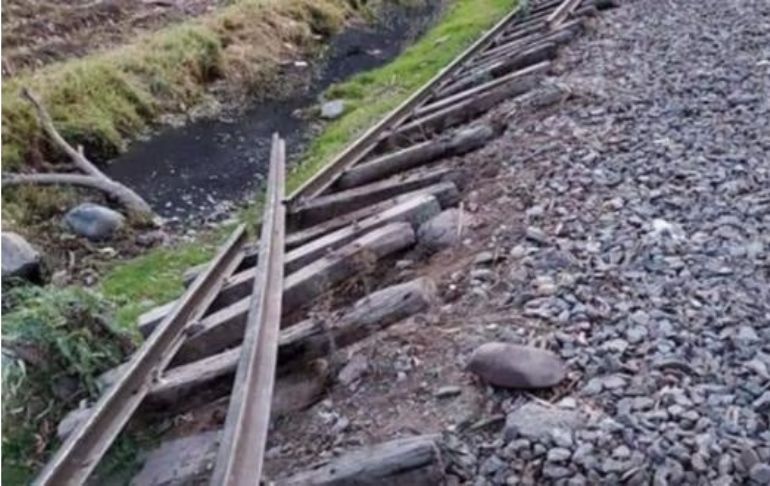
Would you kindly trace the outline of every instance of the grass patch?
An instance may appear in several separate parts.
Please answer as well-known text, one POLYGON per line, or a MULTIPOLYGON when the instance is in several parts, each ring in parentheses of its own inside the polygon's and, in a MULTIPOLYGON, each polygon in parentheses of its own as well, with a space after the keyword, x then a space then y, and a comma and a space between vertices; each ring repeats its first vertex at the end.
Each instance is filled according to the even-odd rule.
POLYGON ((428 81, 514 6, 518 0, 454 0, 444 12, 439 22, 417 42, 408 48, 394 61, 380 68, 354 76, 349 80, 330 87, 326 94, 327 99, 345 98, 347 110, 344 116, 326 125, 321 133, 311 144, 298 166, 294 168, 287 181, 287 193, 291 192, 319 170, 334 156, 355 138, 428 81))
POLYGON ((3 348, 13 353, 18 359, 3 357, 2 424, 2 459, 3 481, 9 484, 26 484, 58 442, 55 438, 56 426, 67 411, 76 407, 80 400, 96 398, 100 394, 95 379, 100 373, 120 363, 133 347, 129 336, 109 325, 111 307, 100 295, 76 288, 63 289, 32 287, 18 287, 4 292, 3 333, 3 348))
POLYGON ((220 235, 212 233, 204 236, 200 241, 185 243, 169 248, 158 248, 132 260, 120 263, 107 273, 101 284, 101 290, 105 297, 118 307, 115 316, 119 327, 136 333, 136 321, 140 314, 154 307, 165 303, 181 295, 184 289, 182 276, 186 269, 209 260, 214 255, 220 235))
POLYGON ((28 105, 19 95, 20 86, 27 86, 38 92, 64 137, 74 144, 82 144, 94 159, 103 160, 113 156, 125 147, 127 141, 139 134, 162 113, 184 111, 205 97, 207 86, 214 80, 224 78, 234 91, 267 96, 275 93, 280 83, 272 82, 280 71, 280 61, 304 55, 321 45, 317 36, 327 37, 340 29, 350 8, 346 0, 236 0, 233 4, 205 17, 188 21, 145 36, 130 45, 46 66, 34 72, 21 73, 3 81, 3 107, 2 159, 6 170, 46 157, 50 153, 28 105))

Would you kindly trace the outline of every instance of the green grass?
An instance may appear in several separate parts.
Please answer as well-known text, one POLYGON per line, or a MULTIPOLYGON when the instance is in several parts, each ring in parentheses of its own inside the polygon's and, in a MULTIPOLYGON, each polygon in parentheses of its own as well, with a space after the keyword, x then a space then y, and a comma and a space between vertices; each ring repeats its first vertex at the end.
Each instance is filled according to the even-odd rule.
POLYGON ((175 247, 157 249, 137 258, 117 265, 106 275, 101 284, 101 289, 104 296, 117 306, 115 318, 119 327, 135 332, 136 320, 140 314, 154 307, 165 303, 179 296, 184 290, 182 277, 185 270, 210 259, 214 254, 216 245, 212 242, 199 242, 182 244, 175 247))
POLYGON ((394 108, 430 79, 513 7, 518 0, 454 0, 449 6, 436 26, 405 51, 394 61, 380 68, 354 76, 349 80, 331 87, 326 94, 327 99, 343 98, 346 103, 346 114, 325 126, 321 134, 312 143, 302 160, 289 176, 287 183, 287 192, 294 190, 315 173, 357 136, 394 108))
POLYGON ((13 360, 3 357, 2 422, 2 459, 3 481, 7 484, 28 484, 30 478, 56 444, 55 433, 58 422, 69 409, 75 408, 80 400, 97 398, 99 392, 95 379, 100 373, 120 363, 133 347, 129 336, 111 325, 109 303, 99 294, 72 287, 64 289, 30 286, 4 290, 3 335, 3 348, 12 351, 22 359, 13 360))
POLYGON ((235 0, 232 4, 204 17, 185 22, 142 37, 128 45, 46 66, 34 72, 24 72, 3 80, 3 117, 2 155, 4 169, 20 168, 26 162, 51 155, 28 105, 19 95, 19 87, 26 86, 38 92, 63 135, 74 144, 83 144, 94 159, 104 160, 115 155, 162 114, 185 111, 204 97, 209 84, 216 79, 225 79, 234 92, 269 95, 281 85, 274 81, 280 69, 280 60, 293 52, 307 53, 321 46, 316 35, 327 37, 340 29, 349 10, 346 0, 235 0))

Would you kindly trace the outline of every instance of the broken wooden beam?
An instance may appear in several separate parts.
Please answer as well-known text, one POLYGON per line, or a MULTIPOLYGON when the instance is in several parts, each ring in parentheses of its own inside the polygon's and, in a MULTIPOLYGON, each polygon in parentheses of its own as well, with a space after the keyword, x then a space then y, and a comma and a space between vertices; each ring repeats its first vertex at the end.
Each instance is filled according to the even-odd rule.
POLYGON ((283 303, 286 308, 296 310, 309 305, 315 298, 331 289, 340 282, 357 275, 369 274, 373 269, 378 260, 412 246, 416 243, 416 232, 409 223, 395 222, 371 231, 347 245, 292 273, 286 277, 283 303))
POLYGON ((543 42, 529 47, 515 55, 500 60, 470 72, 463 77, 458 79, 451 84, 441 89, 437 95, 439 99, 447 97, 474 87, 475 86, 520 69, 526 76, 528 67, 535 65, 541 65, 545 61, 549 61, 556 56, 558 45, 554 42, 543 42))
MULTIPOLYGON (((338 271, 338 267, 347 265, 351 268, 358 268, 351 262, 363 255, 379 257, 404 248, 414 243, 414 232, 407 223, 406 228, 389 225, 387 230, 380 229, 374 236, 382 235, 383 241, 374 241, 367 235, 342 248, 306 269, 301 269, 305 277, 315 282, 325 281, 332 285, 339 281, 334 278, 346 278, 353 275, 338 271)), ((227 304, 206 315, 203 322, 231 319, 242 314, 245 299, 250 295, 252 282, 256 271, 255 267, 234 275, 229 279, 217 298, 216 302, 227 304)), ((311 286, 310 282, 304 282, 293 274, 286 277, 284 293, 284 308, 296 311, 298 303, 307 304, 315 296, 302 286, 311 286)), ((166 315, 156 310, 173 308, 175 300, 151 312, 154 320, 140 319, 140 332, 145 336, 149 335, 157 324, 166 315)))
MULTIPOLYGON (((324 322, 319 320, 307 319, 284 329, 279 340, 279 363, 286 364, 292 361, 305 361, 326 355, 329 343, 334 342, 337 347, 347 346, 367 335, 424 310, 435 300, 436 295, 435 284, 428 278, 419 278, 408 282, 391 286, 373 293, 359 300, 349 309, 324 322)), ((189 338, 179 351, 172 365, 177 366, 197 361, 239 345, 243 336, 243 322, 221 322, 204 323, 205 327, 189 338)))
POLYGON ((480 124, 465 129, 459 130, 448 136, 435 139, 402 149, 359 164, 345 171, 335 185, 336 188, 345 189, 358 186, 391 176, 431 162, 439 158, 463 154, 481 147, 495 135, 495 129, 486 124, 480 124))
POLYGON ((485 53, 477 58, 458 74, 457 78, 461 79, 468 75, 488 68, 496 63, 502 62, 512 58, 519 54, 524 50, 534 48, 548 42, 552 42, 559 46, 571 41, 574 37, 578 35, 585 25, 582 20, 578 19, 563 24, 557 29, 544 35, 539 34, 516 40, 502 45, 485 53))
POLYGON ((334 250, 372 230, 392 222, 408 222, 416 229, 421 224, 437 214, 441 211, 441 207, 435 197, 424 193, 411 198, 382 212, 328 234, 286 253, 285 266, 287 273, 293 272, 334 250))
POLYGON ((405 124, 389 134, 381 140, 381 144, 388 146, 397 146, 402 143, 406 143, 418 138, 427 138, 446 129, 468 121, 479 116, 506 99, 517 97, 533 89, 536 84, 536 76, 524 78, 476 95, 465 100, 405 124))
MULTIPOLYGON (((327 355, 333 342, 336 348, 345 347, 367 336, 428 308, 436 300, 436 286, 430 279, 422 278, 380 290, 360 300, 349 310, 341 314, 338 318, 318 321, 306 320, 282 330, 279 342, 279 362, 281 366, 304 362, 327 355)), ((217 384, 225 383, 225 387, 219 393, 226 394, 230 379, 235 371, 240 352, 239 347, 227 348, 238 345, 243 336, 244 317, 237 323, 224 323, 212 332, 201 332, 195 340, 191 340, 179 354, 179 360, 185 364, 169 369, 149 395, 148 405, 154 408, 168 408, 193 398, 203 390, 214 390, 217 384), (210 355, 213 349, 226 349, 218 354, 210 355)))
MULTIPOLYGON (((396 439, 372 446, 363 447, 340 455, 319 468, 301 472, 289 477, 265 482, 271 484, 289 486, 326 486, 359 485, 410 486, 440 484, 444 474, 437 435, 424 435, 396 439)), ((221 430, 213 430, 163 443, 148 455, 141 470, 131 481, 131 486, 179 486, 205 483, 208 479, 219 448, 221 430)))
MULTIPOLYGON (((360 300, 350 309, 337 318, 326 321, 306 320, 282 330, 279 342, 279 363, 283 366, 325 356, 329 351, 330 342, 339 348, 350 345, 368 335, 426 309, 436 300, 436 286, 430 279, 421 278, 409 282, 382 289, 360 300)), ((240 354, 239 344, 243 336, 246 309, 238 318, 227 322, 213 322, 186 342, 173 363, 174 367, 167 370, 148 396, 148 405, 154 408, 172 407, 193 397, 201 391, 213 389, 217 383, 228 380, 234 374, 240 354)))
MULTIPOLYGON (((279 365, 283 367, 296 367, 327 355, 330 351, 348 346, 374 333, 427 309, 437 301, 436 284, 430 278, 422 277, 411 281, 381 289, 359 300, 350 308, 326 319, 308 319, 282 330, 279 339, 279 365)), ((180 350, 170 369, 166 371, 152 388, 143 407, 151 409, 171 409, 192 401, 202 393, 207 392, 206 399, 212 399, 226 395, 237 366, 244 329, 246 310, 238 323, 219 323, 220 327, 208 327, 190 338, 180 350)), ((65 436, 77 424, 88 416, 87 410, 71 411, 60 424, 61 434, 65 436)), ((291 374, 283 373, 289 377, 279 381, 279 388, 290 388, 291 374)), ((121 374, 117 367, 110 375, 113 381, 121 374)), ((291 410, 291 403, 276 408, 280 410, 291 410)))
POLYGON ((463 101, 467 99, 484 93, 504 85, 515 82, 527 76, 536 75, 541 75, 547 72, 551 65, 550 61, 546 61, 515 72, 500 77, 461 92, 441 98, 441 99, 431 104, 422 106, 415 110, 414 117, 422 117, 463 101))
POLYGON ((357 222, 376 214, 380 213, 417 195, 427 194, 435 197, 443 209, 456 205, 460 198, 459 191, 453 182, 445 181, 399 195, 389 199, 341 215, 305 229, 293 232, 287 237, 286 245, 289 249, 297 247, 338 229, 357 222))
POLYGON ((331 486, 354 485, 405 486, 414 486, 442 484, 444 474, 440 452, 438 435, 423 435, 397 439, 372 446, 363 447, 336 457, 320 467, 295 474, 287 478, 274 480, 275 486, 331 486))
POLYGON ((291 216, 294 226, 300 228, 311 226, 359 208, 374 204, 383 200, 435 184, 444 181, 460 182, 461 171, 445 168, 439 168, 430 170, 404 174, 387 179, 322 196, 300 203, 291 209, 291 216))

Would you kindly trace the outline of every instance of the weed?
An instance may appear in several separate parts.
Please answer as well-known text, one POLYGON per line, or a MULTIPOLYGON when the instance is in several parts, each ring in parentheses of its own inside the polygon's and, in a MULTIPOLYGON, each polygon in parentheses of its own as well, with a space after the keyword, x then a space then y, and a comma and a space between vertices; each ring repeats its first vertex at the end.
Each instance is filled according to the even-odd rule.
POLYGON ((96 380, 100 373, 118 364, 133 348, 132 342, 127 336, 109 325, 109 306, 101 296, 81 289, 73 288, 63 289, 32 287, 18 287, 4 293, 3 348, 14 356, 3 356, 2 453, 4 479, 10 484, 22 484, 41 463, 42 459, 56 444, 55 435, 56 425, 67 410, 74 408, 80 400, 97 398, 99 391, 96 380))

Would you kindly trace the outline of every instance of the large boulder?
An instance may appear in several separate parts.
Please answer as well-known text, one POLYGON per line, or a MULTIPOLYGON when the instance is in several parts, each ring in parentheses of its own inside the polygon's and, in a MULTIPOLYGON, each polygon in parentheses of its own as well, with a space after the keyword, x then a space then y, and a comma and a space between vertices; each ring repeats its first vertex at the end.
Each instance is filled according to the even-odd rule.
POLYGON ((519 345, 497 342, 490 342, 482 345, 475 350, 468 363, 468 370, 476 374, 490 384, 502 387, 521 389, 534 389, 554 386, 563 380, 566 375, 566 367, 563 361, 555 354, 543 349, 519 345))
POLYGON ((2 232, 2 278, 20 278, 28 280, 36 280, 40 278, 41 262, 41 258, 39 253, 19 234, 12 232, 2 232))
POLYGON ((125 218, 119 213, 113 210, 97 204, 91 203, 83 203, 70 210, 64 217, 64 221, 71 231, 90 240, 95 241, 105 240, 111 238, 124 224, 125 218))

